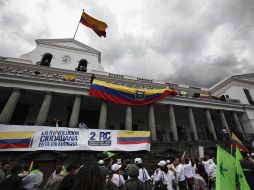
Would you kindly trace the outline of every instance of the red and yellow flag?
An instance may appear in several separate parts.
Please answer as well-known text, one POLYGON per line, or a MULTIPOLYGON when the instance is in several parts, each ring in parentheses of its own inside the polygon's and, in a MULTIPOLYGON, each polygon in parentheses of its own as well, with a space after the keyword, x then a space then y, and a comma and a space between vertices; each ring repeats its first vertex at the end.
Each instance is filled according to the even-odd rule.
POLYGON ((84 12, 83 12, 81 17, 80 22, 81 23, 86 26, 94 30, 94 31, 99 37, 103 36, 106 37, 106 32, 107 24, 94 18, 90 16, 84 12))

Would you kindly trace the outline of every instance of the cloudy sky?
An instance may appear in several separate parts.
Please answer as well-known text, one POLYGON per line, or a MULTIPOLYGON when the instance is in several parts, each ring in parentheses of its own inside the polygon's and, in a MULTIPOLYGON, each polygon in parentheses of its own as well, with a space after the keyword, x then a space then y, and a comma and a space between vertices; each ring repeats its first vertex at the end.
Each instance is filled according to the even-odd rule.
POLYGON ((232 75, 254 72, 254 0, 153 0, 29 0, 0 0, 0 55, 5 56, 15 57, 32 50, 35 46, 34 39, 63 38, 72 38, 81 15, 82 9, 92 16, 107 23, 107 38, 99 38, 92 30, 81 25, 76 36, 76 40, 95 48, 102 52, 102 64, 107 72, 117 73, 170 82, 205 87, 210 87, 220 80, 232 75))

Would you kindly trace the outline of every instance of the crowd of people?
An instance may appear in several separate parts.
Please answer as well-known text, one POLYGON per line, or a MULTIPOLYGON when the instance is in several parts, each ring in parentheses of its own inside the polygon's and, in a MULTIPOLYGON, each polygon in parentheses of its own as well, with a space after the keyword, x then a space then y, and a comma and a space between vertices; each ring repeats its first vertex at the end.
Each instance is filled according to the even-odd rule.
POLYGON ((98 162, 92 161, 80 166, 76 166, 75 164, 66 164, 57 166, 55 170, 49 178, 43 184, 43 174, 40 169, 39 163, 35 162, 30 166, 13 165, 9 172, 9 164, 6 160, 1 162, 0 175, 0 190, 37 190, 41 189, 46 190, 202 190, 215 189, 216 165, 213 158, 206 158, 197 160, 191 159, 186 157, 182 159, 178 158, 171 162, 170 160, 160 160, 156 165, 155 171, 148 171, 145 167, 141 158, 135 158, 134 160, 126 159, 109 159, 99 160, 98 162))

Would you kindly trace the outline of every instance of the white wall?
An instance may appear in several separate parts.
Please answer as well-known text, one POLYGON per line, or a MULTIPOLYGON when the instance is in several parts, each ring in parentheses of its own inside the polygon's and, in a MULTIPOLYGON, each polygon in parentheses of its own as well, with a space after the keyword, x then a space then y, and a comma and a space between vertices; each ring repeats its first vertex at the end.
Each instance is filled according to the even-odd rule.
POLYGON ((235 99, 239 99, 242 104, 249 104, 248 100, 243 90, 244 89, 246 88, 239 86, 233 86, 231 87, 224 92, 226 93, 222 93, 225 95, 229 95, 229 98, 235 99))
POLYGON ((87 68, 87 72, 91 72, 91 70, 95 70, 104 71, 103 67, 100 64, 98 60, 98 55, 91 53, 76 51, 73 50, 60 48, 47 46, 43 45, 38 45, 34 50, 28 53, 21 56, 22 60, 23 59, 31 60, 35 65, 38 62, 40 62, 44 54, 49 53, 53 55, 52 61, 51 59, 50 67, 65 69, 70 70, 75 70, 78 66, 80 60, 85 58, 88 62, 87 68), (64 55, 68 55, 71 57, 71 61, 67 64, 63 63, 62 58, 64 55))

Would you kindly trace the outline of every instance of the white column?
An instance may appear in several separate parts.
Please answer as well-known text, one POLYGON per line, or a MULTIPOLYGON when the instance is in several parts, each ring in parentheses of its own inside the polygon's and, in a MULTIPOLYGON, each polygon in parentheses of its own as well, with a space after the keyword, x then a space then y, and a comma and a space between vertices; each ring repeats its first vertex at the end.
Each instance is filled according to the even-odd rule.
POLYGON ((148 117, 149 121, 149 128, 151 133, 152 141, 157 141, 157 136, 156 127, 155 118, 154 109, 153 105, 149 105, 148 108, 149 109, 148 113, 149 117, 148 115, 149 119, 148 117))
POLYGON ((3 124, 7 124, 9 123, 11 119, 15 109, 18 101, 20 98, 21 94, 21 90, 19 89, 13 89, 13 90, 7 102, 0 115, 0 123, 3 124))
POLYGON ((81 95, 76 95, 73 106, 71 115, 69 123, 69 127, 73 128, 78 127, 78 122, 80 109, 81 101, 81 95))
POLYGON ((38 115, 37 116, 36 120, 35 125, 39 125, 40 126, 44 125, 47 120, 48 114, 51 104, 52 100, 52 96, 53 96, 51 92, 46 92, 46 94, 44 98, 43 102, 38 115))
POLYGON ((244 138, 244 140, 248 140, 247 139, 243 130, 240 122, 238 116, 236 112, 233 112, 233 116, 237 129, 239 133, 241 133, 244 138))
POLYGON ((131 106, 127 106, 126 110, 125 123, 125 129, 128 130, 132 130, 132 107, 131 106))
POLYGON ((188 107, 187 112, 188 110, 188 115, 189 121, 191 132, 192 132, 194 136, 194 140, 197 141, 198 139, 197 129, 196 126, 193 114, 192 108, 190 107, 188 107))
POLYGON ((176 124, 175 118, 174 109, 173 105, 169 105, 169 113, 170 127, 173 134, 173 139, 174 141, 178 141, 178 134, 176 124))
POLYGON ((99 120, 99 124, 98 128, 101 129, 106 129, 107 117, 107 102, 105 101, 103 101, 101 105, 101 108, 99 120))
POLYGON ((222 124, 223 129, 226 129, 228 133, 229 131, 230 133, 230 130, 227 123, 223 110, 220 110, 220 116, 222 124))
POLYGON ((217 137, 214 126, 213 122, 211 118, 210 111, 206 109, 205 112, 206 117, 207 121, 208 127, 209 132, 212 134, 213 138, 213 140, 217 141, 217 137))

